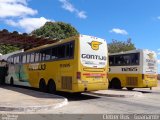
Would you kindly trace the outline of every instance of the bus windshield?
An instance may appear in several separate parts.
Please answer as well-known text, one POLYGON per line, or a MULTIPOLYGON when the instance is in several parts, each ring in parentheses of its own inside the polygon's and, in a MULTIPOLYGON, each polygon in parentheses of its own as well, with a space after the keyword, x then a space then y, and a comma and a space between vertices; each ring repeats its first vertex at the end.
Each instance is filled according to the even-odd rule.
POLYGON ((80 38, 80 57, 82 65, 86 67, 103 68, 107 65, 107 44, 105 40, 103 39, 93 37, 89 36, 81 35, 80 38))

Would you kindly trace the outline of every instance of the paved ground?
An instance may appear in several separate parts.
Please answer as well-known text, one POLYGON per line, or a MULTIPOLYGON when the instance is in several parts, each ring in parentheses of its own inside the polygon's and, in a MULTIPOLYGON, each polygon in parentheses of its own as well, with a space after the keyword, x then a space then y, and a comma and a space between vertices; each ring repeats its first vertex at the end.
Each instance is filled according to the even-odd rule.
MULTIPOLYGON (((56 93, 59 95, 67 98, 69 102, 68 105, 62 107, 57 109, 47 110, 30 112, 30 113, 39 114, 37 113, 44 114, 117 114, 130 114, 134 113, 138 114, 143 113, 147 113, 152 114, 150 113, 159 114, 160 112, 160 87, 156 87, 158 88, 153 88, 151 91, 149 88, 141 89, 136 89, 132 91, 128 91, 125 89, 124 89, 121 91, 110 90, 110 94, 112 92, 120 93, 121 95, 123 91, 124 92, 131 94, 135 93, 135 94, 139 93, 143 95, 139 96, 135 96, 123 97, 116 97, 100 95, 96 95, 92 93, 84 93, 80 95, 71 94, 65 93, 56 93)), ((20 113, 24 113, 26 112, 22 112, 20 113)), ((108 91, 107 95, 109 93, 108 91)))
POLYGON ((21 112, 35 112, 45 110, 51 110, 62 106, 67 104, 68 102, 66 98, 56 95, 49 94, 40 92, 33 90, 26 89, 14 87, 6 86, 0 88, 0 111, 4 111, 21 112))
MULTIPOLYGON (((137 92, 143 94, 140 98, 140 96, 136 97, 115 97, 101 96, 92 94, 84 93, 81 95, 74 96, 67 94, 69 95, 61 94, 69 99, 69 103, 68 105, 63 107, 56 110, 51 111, 43 112, 44 113, 69 114, 100 114, 98 113, 103 114, 134 114, 146 113, 151 114, 151 113, 155 114, 159 114, 160 112, 160 87, 156 87, 151 90, 148 88, 140 89, 136 89, 131 92, 137 92)), ((125 89, 121 90, 124 91, 128 91, 125 89)))

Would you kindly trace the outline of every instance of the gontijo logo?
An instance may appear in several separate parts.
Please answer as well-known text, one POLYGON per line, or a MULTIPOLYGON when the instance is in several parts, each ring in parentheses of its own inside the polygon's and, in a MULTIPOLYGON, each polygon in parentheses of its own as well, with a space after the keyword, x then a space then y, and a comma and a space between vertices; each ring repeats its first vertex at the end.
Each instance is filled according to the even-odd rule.
POLYGON ((93 41, 90 43, 88 43, 91 47, 93 50, 99 50, 99 46, 103 43, 97 41, 93 41))
POLYGON ((148 55, 149 59, 153 59, 154 54, 152 53, 148 53, 150 54, 146 54, 148 55))

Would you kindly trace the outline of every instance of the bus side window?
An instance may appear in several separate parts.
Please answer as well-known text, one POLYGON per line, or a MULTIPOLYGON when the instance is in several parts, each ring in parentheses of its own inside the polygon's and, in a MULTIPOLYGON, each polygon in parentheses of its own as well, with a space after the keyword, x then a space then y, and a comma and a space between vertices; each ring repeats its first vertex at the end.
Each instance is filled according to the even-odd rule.
POLYGON ((30 62, 34 62, 34 53, 31 53, 30 60, 30 62))
POLYGON ((22 63, 26 63, 26 55, 23 55, 22 62, 22 63))
POLYGON ((27 63, 31 62, 30 61, 30 54, 27 54, 27 63))
POLYGON ((14 57, 14 59, 13 63, 16 64, 16 57, 14 57))
POLYGON ((137 53, 133 54, 132 55, 131 60, 133 65, 139 65, 139 54, 137 53))
POLYGON ((11 64, 15 63, 14 62, 14 60, 12 56, 11 58, 11 64))
POLYGON ((124 65, 129 65, 130 63, 130 55, 124 55, 123 57, 124 61, 123 59, 124 62, 124 65))
POLYGON ((109 64, 110 66, 114 65, 114 56, 110 56, 109 59, 109 64))
POLYGON ((62 45, 58 47, 58 58, 61 58, 59 59, 64 58, 65 58, 65 45, 62 45))
POLYGON ((17 65, 20 61, 20 57, 18 55, 16 58, 16 63, 17 65))
POLYGON ((40 51, 39 56, 39 61, 42 61, 42 53, 40 51))
POLYGON ((51 58, 51 49, 47 49, 43 52, 45 52, 45 60, 50 60, 51 58))
POLYGON ((39 60, 39 53, 35 53, 35 62, 38 62, 39 60))
POLYGON ((118 56, 114 56, 116 57, 115 64, 118 65, 123 65, 123 60, 124 62, 123 58, 124 57, 120 55, 118 56))
POLYGON ((74 42, 70 43, 69 49, 70 51, 69 50, 70 54, 70 57, 73 57, 74 55, 74 43, 72 43, 74 42))
POLYGON ((66 58, 70 58, 70 44, 66 44, 66 58))
POLYGON ((45 57, 46 55, 44 50, 40 51, 40 61, 44 61, 45 59, 45 57))
POLYGON ((43 50, 42 57, 42 61, 46 60, 45 59, 45 55, 46 56, 43 50))
POLYGON ((72 58, 74 53, 74 46, 73 42, 66 45, 66 58, 72 58))
POLYGON ((55 48, 52 48, 52 52, 51 59, 53 59, 53 60, 58 58, 58 54, 57 47, 53 47, 55 48))

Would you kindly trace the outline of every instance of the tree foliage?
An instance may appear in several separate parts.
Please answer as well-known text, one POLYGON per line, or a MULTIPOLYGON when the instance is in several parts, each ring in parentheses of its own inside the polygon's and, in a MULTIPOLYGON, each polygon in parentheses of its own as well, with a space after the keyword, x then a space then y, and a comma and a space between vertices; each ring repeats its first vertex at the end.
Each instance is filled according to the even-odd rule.
POLYGON ((5 54, 10 53, 14 51, 19 50, 19 48, 9 45, 0 45, 0 52, 1 54, 5 54))
MULTIPOLYGON (((35 30, 30 33, 31 34, 42 37, 47 37, 58 40, 60 39, 64 39, 72 36, 78 35, 79 33, 74 27, 69 24, 62 22, 46 22, 44 26, 40 27, 40 28, 35 30)), ((0 52, 1 54, 5 54, 18 50, 19 48, 11 46, 12 45, 0 45, 0 52)))
POLYGON ((112 40, 112 42, 108 44, 108 49, 109 53, 114 53, 127 51, 136 49, 136 48, 133 43, 132 43, 130 38, 126 41, 124 41, 112 40))
POLYGON ((74 36, 79 34, 77 30, 72 26, 69 24, 62 22, 46 22, 45 25, 40 28, 35 30, 30 33, 37 36, 48 37, 54 39, 59 39, 57 40, 61 39, 64 39, 69 37, 74 36))

